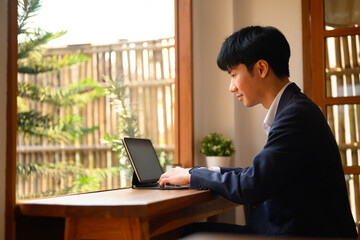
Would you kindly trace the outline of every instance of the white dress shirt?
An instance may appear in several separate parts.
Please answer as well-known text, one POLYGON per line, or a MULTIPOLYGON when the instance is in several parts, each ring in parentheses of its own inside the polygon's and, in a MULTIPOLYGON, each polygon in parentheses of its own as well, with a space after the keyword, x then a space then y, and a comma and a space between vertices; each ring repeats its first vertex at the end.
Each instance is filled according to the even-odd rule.
POLYGON ((272 103, 267 114, 265 118, 262 126, 268 136, 268 134, 269 132, 272 124, 275 118, 279 102, 283 93, 286 88, 291 82, 290 82, 286 84, 279 92, 272 103))

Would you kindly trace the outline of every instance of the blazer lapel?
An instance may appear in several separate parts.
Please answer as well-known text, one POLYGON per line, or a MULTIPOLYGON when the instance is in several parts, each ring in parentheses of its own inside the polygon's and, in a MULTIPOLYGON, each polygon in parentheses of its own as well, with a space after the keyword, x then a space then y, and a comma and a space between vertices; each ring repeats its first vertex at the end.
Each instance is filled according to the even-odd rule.
POLYGON ((295 93, 297 93, 301 91, 299 87, 294 83, 291 83, 285 90, 282 95, 280 100, 279 103, 275 117, 276 117, 277 114, 282 111, 283 108, 287 105, 289 101, 295 93))

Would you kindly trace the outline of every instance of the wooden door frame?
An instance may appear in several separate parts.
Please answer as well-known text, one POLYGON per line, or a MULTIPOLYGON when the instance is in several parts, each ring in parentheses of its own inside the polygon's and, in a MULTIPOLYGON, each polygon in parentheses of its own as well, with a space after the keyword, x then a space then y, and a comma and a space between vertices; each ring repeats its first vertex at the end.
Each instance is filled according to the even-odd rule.
POLYGON ((17 94, 17 0, 8 0, 8 37, 7 60, 7 86, 6 131, 6 170, 5 213, 5 239, 11 240, 15 239, 15 215, 16 197, 16 147, 17 125, 17 100, 16 102, 17 94))
POLYGON ((325 75, 325 39, 328 37, 338 37, 344 35, 352 35, 359 34, 359 28, 356 27, 342 28, 331 30, 325 30, 324 25, 324 10, 324 4, 323 0, 319 1, 302 0, 302 17, 303 45, 304 89, 304 93, 316 103, 321 108, 324 115, 327 116, 327 106, 337 104, 355 104, 360 102, 360 96, 350 97, 340 97, 334 98, 326 96, 325 75))
MULTIPOLYGON (((333 30, 325 30, 324 25, 324 0, 319 1, 302 0, 302 21, 303 43, 303 59, 304 89, 304 93, 310 98, 319 106, 320 106, 326 119, 327 116, 327 106, 337 104, 360 104, 360 96, 350 97, 340 97, 334 98, 326 96, 325 75, 325 39, 328 37, 337 37, 345 35, 352 35, 359 34, 359 28, 353 27, 345 28, 341 28, 333 30)), ((344 174, 360 174, 360 166, 343 166, 344 174)))

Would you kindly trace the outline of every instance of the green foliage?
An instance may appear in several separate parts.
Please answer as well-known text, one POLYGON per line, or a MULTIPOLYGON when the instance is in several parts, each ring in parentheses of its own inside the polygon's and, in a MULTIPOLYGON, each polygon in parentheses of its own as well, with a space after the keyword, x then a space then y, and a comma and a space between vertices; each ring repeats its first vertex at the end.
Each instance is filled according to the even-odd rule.
POLYGON ((43 30, 39 28, 29 26, 30 21, 29 21, 32 17, 36 16, 37 11, 41 8, 41 0, 19 0, 18 3, 18 57, 20 64, 26 58, 34 59, 41 58, 46 50, 43 46, 52 40, 62 36, 67 32, 63 31, 55 33, 48 32, 43 30))
POLYGON ((161 151, 156 151, 156 153, 158 157, 161 167, 162 165, 163 171, 166 171, 166 166, 168 165, 172 165, 174 161, 173 156, 174 155, 168 154, 164 151, 160 150, 161 151))
POLYGON ((113 104, 117 104, 117 109, 120 120, 118 124, 119 129, 121 129, 121 135, 129 137, 140 137, 140 132, 138 126, 138 119, 136 105, 131 103, 130 102, 128 91, 128 86, 124 82, 123 76, 117 75, 115 79, 112 79, 112 77, 107 77, 106 80, 112 85, 108 89, 108 93, 113 100, 113 104))
POLYGON ((106 93, 105 89, 91 79, 85 79, 78 82, 74 84, 70 84, 60 89, 56 89, 50 86, 44 87, 37 85, 30 84, 23 82, 18 82, 18 97, 25 98, 29 100, 37 101, 50 104, 57 107, 67 107, 76 106, 81 107, 97 98, 105 95, 106 93))
POLYGON ((227 138, 224 138, 222 134, 215 133, 211 133, 202 139, 201 142, 202 147, 201 152, 203 153, 207 156, 230 156, 234 154, 235 152, 234 147, 231 140, 227 138))
POLYGON ((18 60, 18 72, 20 73, 35 74, 47 72, 56 70, 72 65, 89 60, 88 56, 81 54, 77 54, 68 54, 63 57, 59 60, 58 56, 44 57, 43 55, 37 56, 33 56, 18 60))
POLYGON ((52 40, 62 36, 67 33, 64 31, 56 33, 47 32, 42 30, 38 28, 34 28, 34 30, 32 31, 25 31, 25 36, 18 36, 19 43, 18 44, 18 58, 20 61, 20 63, 24 61, 24 59, 29 58, 35 61, 41 59, 43 54, 47 51, 46 50, 43 46, 52 40))
POLYGON ((18 83, 18 111, 17 122, 18 134, 29 135, 39 137, 45 137, 50 141, 54 142, 59 141, 70 142, 83 135, 92 132, 99 128, 95 127, 86 128, 82 127, 82 118, 77 115, 68 115, 62 118, 55 114, 58 110, 54 109, 54 114, 50 115, 49 114, 45 115, 34 110, 29 110, 27 106, 28 100, 50 104, 59 109, 62 107, 71 107, 75 106, 80 107, 93 100, 106 94, 105 90, 97 83, 90 79, 85 79, 75 84, 71 84, 61 89, 56 89, 50 86, 44 87, 23 82, 18 83))
POLYGON ((31 17, 35 16, 35 14, 41 7, 40 0, 18 0, 18 34, 28 33, 27 25, 28 21, 31 17))
MULTIPOLYGON (((105 95, 105 90, 98 84, 90 79, 86 79, 59 89, 49 86, 45 87, 29 82, 18 82, 18 133, 38 137, 45 137, 51 142, 60 141, 69 142, 87 133, 95 131, 96 127, 82 128, 82 119, 76 115, 65 116, 61 120, 57 113, 61 107, 81 107, 94 99, 105 95), (29 104, 29 100, 33 103, 43 103, 50 104, 54 109, 53 115, 45 115, 32 109, 28 109, 29 104)), ((49 57, 44 56, 46 49, 44 45, 54 39, 64 35, 66 31, 51 33, 38 28, 29 26, 29 21, 41 7, 41 0, 18 0, 18 73, 34 74, 34 75, 56 70, 85 61, 89 59, 86 55, 78 54, 69 54, 62 57, 55 56, 49 57)))
MULTIPOLYGON (((69 85, 58 88, 48 86, 44 87, 33 83, 29 81, 18 83, 18 117, 17 121, 18 129, 18 134, 32 137, 32 141, 40 140, 41 138, 45 138, 51 142, 71 142, 83 135, 94 131, 98 127, 83 128, 82 119, 77 114, 70 115, 60 116, 58 114, 62 108, 82 107, 89 102, 106 94, 105 90, 97 83, 91 79, 85 79, 69 85), (29 106, 35 106, 39 103, 44 103, 49 105, 54 111, 50 114, 44 114, 33 109, 29 109, 29 106)), ((25 74, 33 74, 32 79, 36 79, 38 74, 61 69, 81 62, 88 61, 89 57, 81 54, 69 54, 61 57, 57 56, 46 56, 46 48, 43 46, 50 41, 64 35, 66 31, 51 33, 35 27, 31 27, 29 21, 41 7, 41 0, 18 0, 18 72, 25 74)), ((61 187, 59 182, 54 183, 57 187, 53 190, 26 196, 17 196, 20 198, 41 197, 99 190, 100 183, 108 176, 119 174, 120 167, 116 167, 101 169, 86 169, 81 164, 64 162, 65 163, 31 163, 23 164, 17 163, 17 175, 24 178, 31 176, 56 176, 56 179, 72 179, 72 182, 67 183, 65 187, 61 187)))
POLYGON ((116 152, 120 159, 120 165, 125 169, 131 169, 131 165, 128 159, 126 154, 125 149, 121 140, 122 137, 141 137, 140 132, 138 125, 138 117, 136 113, 137 109, 135 104, 130 103, 128 91, 128 86, 124 83, 124 79, 122 75, 117 75, 115 79, 108 77, 104 78, 112 85, 107 89, 108 93, 112 99, 112 104, 116 104, 117 114, 119 119, 117 123, 120 130, 120 134, 111 135, 108 133, 106 133, 103 140, 111 145, 112 151, 116 152))
POLYGON ((105 142, 110 143, 113 151, 115 151, 120 156, 126 156, 123 144, 120 137, 141 137, 140 132, 138 126, 138 117, 136 113, 136 105, 131 103, 129 98, 127 85, 124 82, 123 76, 117 75, 115 79, 108 77, 105 79, 112 85, 107 89, 108 93, 112 99, 112 103, 116 105, 117 113, 119 118, 118 125, 118 129, 120 129, 120 134, 111 136, 110 134, 106 133, 104 137, 105 142))
POLYGON ((48 176, 55 176, 59 178, 67 179, 70 178, 74 179, 69 185, 64 187, 57 190, 53 190, 35 194, 23 196, 17 196, 18 199, 41 197, 51 196, 94 191, 98 191, 100 187, 100 183, 106 179, 107 177, 111 177, 119 174, 121 167, 100 168, 92 169, 86 169, 82 164, 76 163, 70 163, 47 163, 41 164, 35 163, 23 164, 17 163, 17 175, 24 178, 30 176, 35 176, 38 174, 42 174, 48 176))
POLYGON ((53 115, 43 115, 40 113, 32 110, 27 112, 19 112, 17 118, 18 132, 24 135, 24 136, 29 135, 39 137, 45 137, 52 141, 59 141, 68 142, 72 141, 86 133, 92 132, 99 127, 85 128, 82 127, 82 121, 81 117, 74 115, 66 116, 61 119, 57 118, 53 115))
MULTIPOLYGON (((111 135, 108 133, 105 134, 103 139, 105 143, 109 143, 111 145, 112 151, 116 152, 119 157, 123 161, 120 161, 120 165, 125 169, 132 169, 131 165, 129 161, 124 147, 121 138, 124 137, 141 137, 139 126, 137 113, 138 109, 136 103, 131 103, 128 92, 128 86, 124 82, 123 76, 117 75, 115 79, 113 79, 110 77, 104 78, 110 83, 110 87, 108 89, 108 93, 112 98, 112 104, 115 104, 117 106, 118 122, 118 129, 120 129, 120 133, 115 135, 111 135)), ((157 151, 156 153, 159 159, 161 166, 165 167, 173 162, 173 156, 167 155, 165 151, 157 151)))

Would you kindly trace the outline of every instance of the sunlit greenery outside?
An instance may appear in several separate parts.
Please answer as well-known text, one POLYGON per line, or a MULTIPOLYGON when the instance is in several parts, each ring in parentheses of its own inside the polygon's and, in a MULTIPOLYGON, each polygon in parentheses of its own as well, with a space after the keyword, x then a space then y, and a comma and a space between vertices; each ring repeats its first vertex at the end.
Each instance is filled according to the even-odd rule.
MULTIPOLYGON (((57 114, 60 108, 76 107, 81 108, 87 103, 106 94, 105 89, 91 79, 83 79, 76 83, 70 84, 59 89, 49 86, 44 87, 32 81, 18 83, 18 95, 17 99, 18 105, 17 117, 18 119, 17 123, 18 135, 30 138, 35 142, 39 142, 44 139, 49 142, 54 143, 64 143, 75 142, 80 137, 90 132, 96 131, 96 126, 89 128, 82 126, 82 120, 80 116, 72 114, 61 117, 57 114), (53 114, 44 114, 41 112, 33 109, 30 107, 38 103, 45 103, 51 105, 54 109, 53 114)), ((43 57, 46 51, 45 44, 54 39, 62 36, 67 32, 62 32, 52 33, 29 25, 30 20, 42 6, 40 0, 20 0, 18 3, 18 72, 24 74, 31 74, 34 78, 38 75, 64 68, 88 60, 87 55, 77 54, 68 55, 60 59, 55 56, 51 57, 43 57)), ((117 169, 107 169, 103 170, 95 169, 84 169, 82 165, 74 162, 68 163, 21 163, 17 162, 17 173, 18 177, 23 178, 30 176, 35 176, 46 173, 49 176, 54 175, 70 177, 74 179, 71 185, 65 185, 61 188, 36 194, 17 196, 19 198, 27 198, 63 194, 75 192, 80 192, 98 189, 99 181, 103 175, 115 173, 117 169)))
MULTIPOLYGON (((117 134, 106 133, 102 138, 102 142, 111 146, 112 151, 117 153, 119 160, 119 166, 99 168, 86 167, 76 159, 64 161, 58 154, 56 162, 46 162, 42 163, 30 162, 17 162, 17 179, 53 178, 53 187, 37 193, 17 195, 17 199, 23 199, 95 191, 100 190, 101 183, 110 177, 117 176, 122 173, 129 181, 132 177, 132 170, 120 138, 124 136, 133 137, 141 137, 137 115, 138 107, 129 101, 129 88, 124 82, 123 75, 117 75, 114 80, 111 76, 103 76, 108 87, 101 86, 92 79, 81 79, 65 86, 57 87, 45 86, 38 84, 34 81, 18 81, 18 135, 27 138, 31 138, 32 142, 45 142, 62 145, 67 144, 79 145, 79 139, 98 130, 98 126, 84 127, 82 118, 76 114, 59 115, 60 109, 67 109, 75 107, 80 109, 90 102, 107 94, 112 96, 112 104, 117 105, 117 126, 121 131, 117 134), (53 114, 45 114, 31 107, 38 103, 46 103, 54 109, 53 114)), ((41 0, 18 0, 18 74, 29 74, 34 79, 43 74, 72 66, 89 60, 88 56, 81 54, 69 54, 60 58, 56 56, 47 57, 45 45, 50 41, 65 35, 66 31, 53 33, 31 26, 31 19, 41 7, 41 0)), ((172 155, 168 155, 163 151, 158 151, 159 160, 163 167, 173 162, 172 155)))

